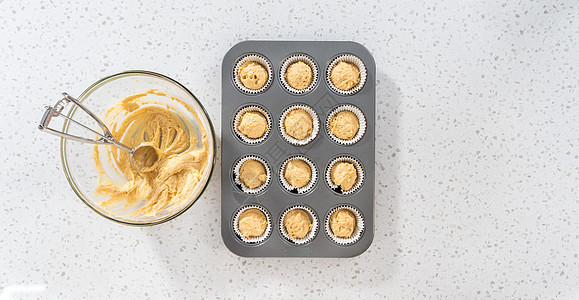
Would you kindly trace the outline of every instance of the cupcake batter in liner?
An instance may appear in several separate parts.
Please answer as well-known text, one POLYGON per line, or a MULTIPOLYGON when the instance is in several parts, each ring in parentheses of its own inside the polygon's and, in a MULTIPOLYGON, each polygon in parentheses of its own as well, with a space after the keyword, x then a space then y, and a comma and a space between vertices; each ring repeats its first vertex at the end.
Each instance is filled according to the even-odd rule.
POLYGON ((364 220, 360 210, 351 205, 344 204, 335 207, 330 210, 326 216, 325 221, 325 228, 326 234, 330 240, 340 245, 350 245, 358 241, 362 236, 364 232, 364 220), (347 210, 353 213, 356 219, 356 225, 352 234, 349 238, 336 237, 333 232, 330 226, 330 220, 333 214, 337 211, 342 209, 347 210))
POLYGON ((342 54, 333 59, 326 71, 326 82, 332 91, 342 95, 352 95, 360 91, 363 87, 366 81, 367 77, 367 71, 365 66, 361 59, 356 56, 349 54, 342 54), (339 62, 344 62, 349 63, 355 65, 358 69, 360 73, 360 81, 357 85, 352 88, 348 90, 342 90, 336 87, 330 78, 333 69, 339 62))
POLYGON ((260 243, 264 241, 271 235, 272 229, 272 225, 271 216, 269 212, 261 205, 252 204, 250 205, 245 205, 238 209, 233 218, 232 223, 232 227, 236 236, 244 242, 250 244, 256 244, 260 243), (239 218, 241 214, 250 209, 257 209, 262 212, 265 216, 267 221, 267 226, 264 233, 260 236, 256 237, 245 237, 239 229, 239 218))
POLYGON ((235 84, 239 90, 247 94, 254 95, 264 92, 271 84, 273 80, 273 70, 271 64, 267 58, 260 54, 254 53, 245 55, 238 59, 233 70, 232 77, 235 84), (258 63, 266 69, 268 76, 267 80, 263 87, 255 90, 248 88, 242 83, 239 77, 239 71, 242 65, 248 61, 258 63))
POLYGON ((232 125, 232 129, 236 136, 243 141, 249 144, 255 145, 260 143, 264 141, 268 138, 272 128, 273 124, 271 116, 267 110, 263 107, 259 105, 248 105, 241 107, 236 113, 232 125), (241 117, 248 112, 257 112, 261 114, 266 118, 268 127, 266 131, 262 137, 253 139, 247 136, 239 131, 238 127, 241 121, 241 117))
POLYGON ((316 86, 319 80, 319 70, 317 65, 313 59, 309 55, 303 54, 295 54, 285 58, 280 69, 279 77, 283 87, 289 92, 293 94, 300 95, 306 94, 313 90, 316 86), (287 70, 292 64, 300 61, 304 63, 309 66, 312 72, 312 80, 309 86, 304 89, 299 90, 289 85, 285 77, 287 70))
POLYGON ((351 156, 340 156, 332 159, 326 169, 325 175, 326 179, 326 184, 327 182, 329 188, 336 193, 342 195, 350 195, 354 193, 360 189, 363 184, 364 178, 364 172, 361 164, 358 159, 351 156), (331 178, 332 169, 336 163, 340 162, 347 162, 353 164, 357 172, 357 178, 356 182, 352 188, 347 191, 343 191, 340 186, 334 184, 331 178))
POLYGON ((352 145, 358 142, 364 135, 366 131, 367 126, 366 119, 363 113, 360 109, 353 105, 348 104, 344 104, 336 107, 331 110, 327 117, 325 122, 326 132, 331 139, 337 143, 346 146, 352 145), (331 131, 330 124, 333 117, 343 111, 347 111, 351 112, 355 114, 358 120, 359 127, 358 131, 354 137, 349 140, 341 139, 334 135, 331 131))
POLYGON ((279 130, 281 135, 284 140, 293 145, 302 146, 306 145, 312 141, 316 138, 319 132, 320 121, 317 114, 314 109, 307 105, 303 104, 295 104, 285 108, 280 117, 279 124, 279 130), (304 139, 300 140, 295 138, 291 136, 286 132, 285 123, 286 118, 290 112, 297 109, 302 109, 310 115, 312 119, 312 133, 304 139))
POLYGON ((312 241, 315 237, 317 233, 319 225, 319 221, 317 216, 313 210, 313 209, 303 205, 294 205, 284 210, 280 218, 279 224, 279 228, 280 232, 284 239, 291 243, 298 245, 303 245, 312 241), (291 211, 296 209, 300 209, 306 212, 309 216, 312 223, 312 228, 304 238, 291 238, 288 233, 285 227, 284 222, 286 215, 291 211))
POLYGON ((279 176, 281 185, 285 188, 288 192, 298 194, 304 194, 312 190, 317 182, 318 176, 318 171, 315 165, 312 160, 302 155, 293 155, 286 159, 281 166, 279 176), (291 185, 285 178, 285 173, 286 167, 289 162, 295 159, 301 160, 307 163, 310 168, 311 172, 311 178, 308 184, 300 188, 297 188, 291 185))
POLYGON ((270 165, 266 161, 266 160, 258 156, 254 155, 247 155, 240 158, 235 164, 233 172, 234 182, 237 187, 245 193, 250 194, 257 194, 265 190, 269 185, 271 181, 271 169, 270 165), (266 182, 260 186, 255 188, 250 188, 245 185, 240 179, 240 173, 241 165, 248 160, 255 160, 263 164, 266 171, 266 182))

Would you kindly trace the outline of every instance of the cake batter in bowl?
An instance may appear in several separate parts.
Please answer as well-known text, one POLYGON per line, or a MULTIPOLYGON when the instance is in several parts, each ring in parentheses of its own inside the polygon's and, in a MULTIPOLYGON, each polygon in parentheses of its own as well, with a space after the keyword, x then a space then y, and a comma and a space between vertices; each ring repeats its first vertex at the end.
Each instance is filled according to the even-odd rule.
MULTIPOLYGON (((65 173, 71 186, 80 199, 102 216, 121 223, 132 225, 155 225, 176 217, 192 206, 206 188, 214 166, 216 149, 212 125, 202 105, 190 91, 172 79, 156 73, 144 71, 128 71, 107 77, 95 83, 79 96, 78 100, 91 109, 107 126, 115 139, 130 147, 145 145, 154 150, 152 162, 142 162, 146 167, 137 172, 131 164, 128 153, 107 145, 90 145, 64 139, 61 140, 61 156, 65 173)), ((90 124, 92 119, 73 107, 67 116, 86 124, 90 124)), ((65 122, 63 132, 82 135, 81 130, 65 122)))

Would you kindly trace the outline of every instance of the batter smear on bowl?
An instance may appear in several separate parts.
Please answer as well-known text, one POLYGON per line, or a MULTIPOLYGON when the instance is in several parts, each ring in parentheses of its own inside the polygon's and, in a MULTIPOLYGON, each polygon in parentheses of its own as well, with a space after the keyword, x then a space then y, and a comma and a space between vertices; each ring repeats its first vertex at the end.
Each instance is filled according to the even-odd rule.
MULTIPOLYGON (((99 181, 96 191, 97 195, 109 197, 98 204, 108 209, 124 203, 124 208, 130 208, 144 201, 142 205, 127 216, 149 215, 153 216, 164 210, 178 207, 188 201, 203 176, 205 167, 208 162, 208 143, 205 129, 192 108, 181 100, 171 97, 175 101, 186 108, 197 120, 201 134, 201 147, 194 147, 197 142, 192 126, 185 121, 167 104, 156 103, 152 98, 156 96, 168 96, 156 90, 146 92, 127 97, 110 107, 103 118, 114 138, 131 147, 142 145, 152 146, 156 150, 157 160, 150 167, 137 171, 130 165, 129 154, 112 147, 94 146, 94 158, 99 174, 99 181), (115 183, 104 169, 103 164, 114 166, 128 180, 123 184, 115 183)), ((135 164, 149 165, 149 163, 135 161, 135 164)), ((133 158, 139 160, 140 155, 133 158)))

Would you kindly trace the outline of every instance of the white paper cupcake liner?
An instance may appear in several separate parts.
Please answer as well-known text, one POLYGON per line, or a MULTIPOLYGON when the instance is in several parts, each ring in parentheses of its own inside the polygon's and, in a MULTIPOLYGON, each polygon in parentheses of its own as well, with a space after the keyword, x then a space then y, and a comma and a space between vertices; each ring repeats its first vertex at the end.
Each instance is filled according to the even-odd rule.
POLYGON ((238 59, 233 70, 232 77, 235 84, 239 90, 247 94, 254 95, 264 92, 271 84, 273 80, 273 69, 271 64, 268 59, 264 56, 256 53, 252 53, 243 56, 238 59), (268 75, 268 79, 264 86, 257 90, 253 90, 245 87, 239 78, 239 69, 243 63, 248 61, 257 62, 263 66, 267 71, 268 75))
POLYGON ((272 229, 272 225, 271 214, 263 207, 260 205, 253 204, 249 205, 245 205, 238 209, 233 218, 232 223, 232 227, 236 236, 244 242, 250 244, 256 244, 260 243, 264 241, 271 235, 272 229), (257 209, 261 211, 266 217, 268 223, 265 232, 261 236, 248 238, 243 235, 239 229, 239 218, 241 214, 245 211, 250 209, 257 209))
POLYGON ((312 190, 317 182, 318 176, 318 171, 315 165, 312 160, 302 155, 293 155, 286 159, 282 164, 279 175, 281 185, 289 192, 299 194, 304 194, 312 190), (301 188, 297 188, 291 185, 285 178, 285 169, 287 165, 290 161, 295 159, 302 160, 308 164, 311 170, 311 178, 309 183, 301 188))
POLYGON ((303 104, 295 104, 286 108, 282 113, 279 120, 279 129, 280 133, 284 140, 293 145, 300 146, 306 145, 312 141, 316 138, 319 132, 320 123, 319 118, 317 114, 314 109, 307 105, 303 104), (284 122, 289 112, 296 109, 302 109, 306 111, 312 118, 313 127, 311 135, 302 140, 299 140, 291 136, 286 133, 285 128, 284 122))
POLYGON ((358 191, 362 187, 364 179, 364 171, 362 167, 361 162, 357 159, 351 156, 338 156, 340 157, 333 158, 330 162, 325 172, 326 182, 331 190, 339 194, 344 195, 350 195, 358 191), (343 191, 339 186, 334 184, 331 179, 331 172, 334 165, 339 162, 348 162, 353 164, 357 172, 357 180, 355 185, 351 189, 347 191, 343 191))
POLYGON ((244 142, 250 144, 254 145, 260 143, 264 141, 268 138, 273 126, 272 118, 268 111, 263 107, 259 105, 248 105, 244 106, 237 110, 232 125, 232 129, 236 136, 244 142), (255 139, 250 138, 239 131, 238 128, 242 116, 247 112, 251 112, 255 111, 260 113, 266 118, 268 126, 267 130, 262 137, 255 139))
POLYGON ((344 95, 352 95, 360 91, 363 87, 366 81, 367 77, 367 71, 365 65, 361 59, 356 56, 349 54, 342 54, 333 59, 326 71, 326 81, 331 90, 339 94, 344 95), (354 87, 349 90, 342 90, 336 87, 332 82, 330 78, 332 70, 336 64, 342 61, 356 65, 360 73, 360 82, 354 87))
POLYGON ((266 160, 258 156, 254 155, 246 155, 241 158, 235 163, 233 172, 234 182, 244 193, 251 194, 257 194, 265 190, 269 185, 271 181, 272 174, 271 173, 271 169, 270 165, 266 161, 266 160), (263 164, 266 170, 266 176, 267 178, 265 183, 258 187, 252 189, 246 186, 239 178, 240 174, 240 169, 244 162, 251 159, 256 160, 263 164))
POLYGON ((364 221, 363 217, 361 213, 358 209, 351 205, 343 204, 345 205, 340 205, 333 208, 329 211, 325 219, 325 230, 328 237, 334 242, 340 245, 349 245, 354 243, 358 241, 362 237, 364 230, 364 221), (356 227, 350 238, 343 238, 335 236, 330 226, 330 220, 333 213, 341 209, 345 209, 352 212, 356 218, 356 227))
POLYGON ((349 104, 344 104, 346 105, 341 105, 331 110, 327 117, 325 122, 326 132, 331 139, 337 143, 346 146, 352 145, 356 143, 361 140, 364 135, 366 131, 367 125, 365 116, 361 110, 357 107, 349 104), (358 119, 359 124, 359 128, 357 133, 352 139, 348 140, 341 139, 331 133, 330 128, 330 123, 332 118, 341 111, 349 111, 355 114, 358 119))
POLYGON ((319 80, 319 69, 313 58, 308 55, 304 54, 293 54, 286 58, 282 63, 279 74, 280 81, 285 89, 289 92, 293 94, 300 95, 306 94, 313 90, 316 86, 319 80), (286 72, 290 65, 298 61, 302 61, 310 67, 312 71, 312 81, 308 87, 304 89, 300 90, 294 88, 290 86, 285 77, 286 72))
POLYGON ((317 233, 319 225, 319 221, 317 216, 313 210, 313 209, 303 205, 294 205, 284 210, 280 218, 279 223, 279 228, 280 232, 284 239, 291 243, 298 245, 303 245, 312 241, 315 237, 317 233), (288 213, 295 209, 301 209, 307 212, 312 222, 312 227, 310 231, 304 238, 298 239, 294 239, 290 237, 285 227, 284 222, 285 217, 288 213))

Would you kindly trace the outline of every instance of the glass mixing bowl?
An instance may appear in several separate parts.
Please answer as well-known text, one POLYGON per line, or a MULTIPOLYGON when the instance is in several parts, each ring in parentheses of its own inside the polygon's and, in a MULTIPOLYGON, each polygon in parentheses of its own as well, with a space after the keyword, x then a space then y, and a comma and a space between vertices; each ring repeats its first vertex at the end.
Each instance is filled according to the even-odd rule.
MULTIPOLYGON (((202 176, 192 193, 189 199, 178 206, 171 209, 165 208, 153 216, 142 215, 129 217, 126 212, 108 210, 97 203, 109 198, 105 196, 96 196, 95 191, 99 181, 99 175, 94 158, 94 149, 95 145, 82 143, 61 138, 61 157, 64 170, 67 180, 74 191, 83 202, 100 215, 111 220, 127 225, 146 226, 159 224, 175 218, 191 207, 204 191, 209 181, 215 162, 216 150, 213 126, 204 108, 197 98, 187 89, 176 81, 163 75, 147 71, 126 71, 101 79, 86 89, 77 99, 102 120, 108 108, 116 102, 129 96, 149 91, 155 89, 166 94, 166 97, 156 97, 155 100, 170 105, 179 115, 183 121, 189 123, 192 129, 188 134, 194 134, 198 142, 194 147, 200 146, 201 134, 200 125, 204 128, 207 136, 208 152, 208 159, 202 176), (181 100, 189 105, 196 112, 198 118, 177 102, 171 96, 181 100)), ((75 120, 98 129, 96 123, 87 115, 75 106, 68 113, 68 117, 75 120)), ((86 136, 86 131, 66 121, 62 130, 67 133, 86 136)), ((127 179, 119 175, 114 181, 118 184, 127 179)), ((100 145, 96 147, 111 147, 104 145, 100 145)))

